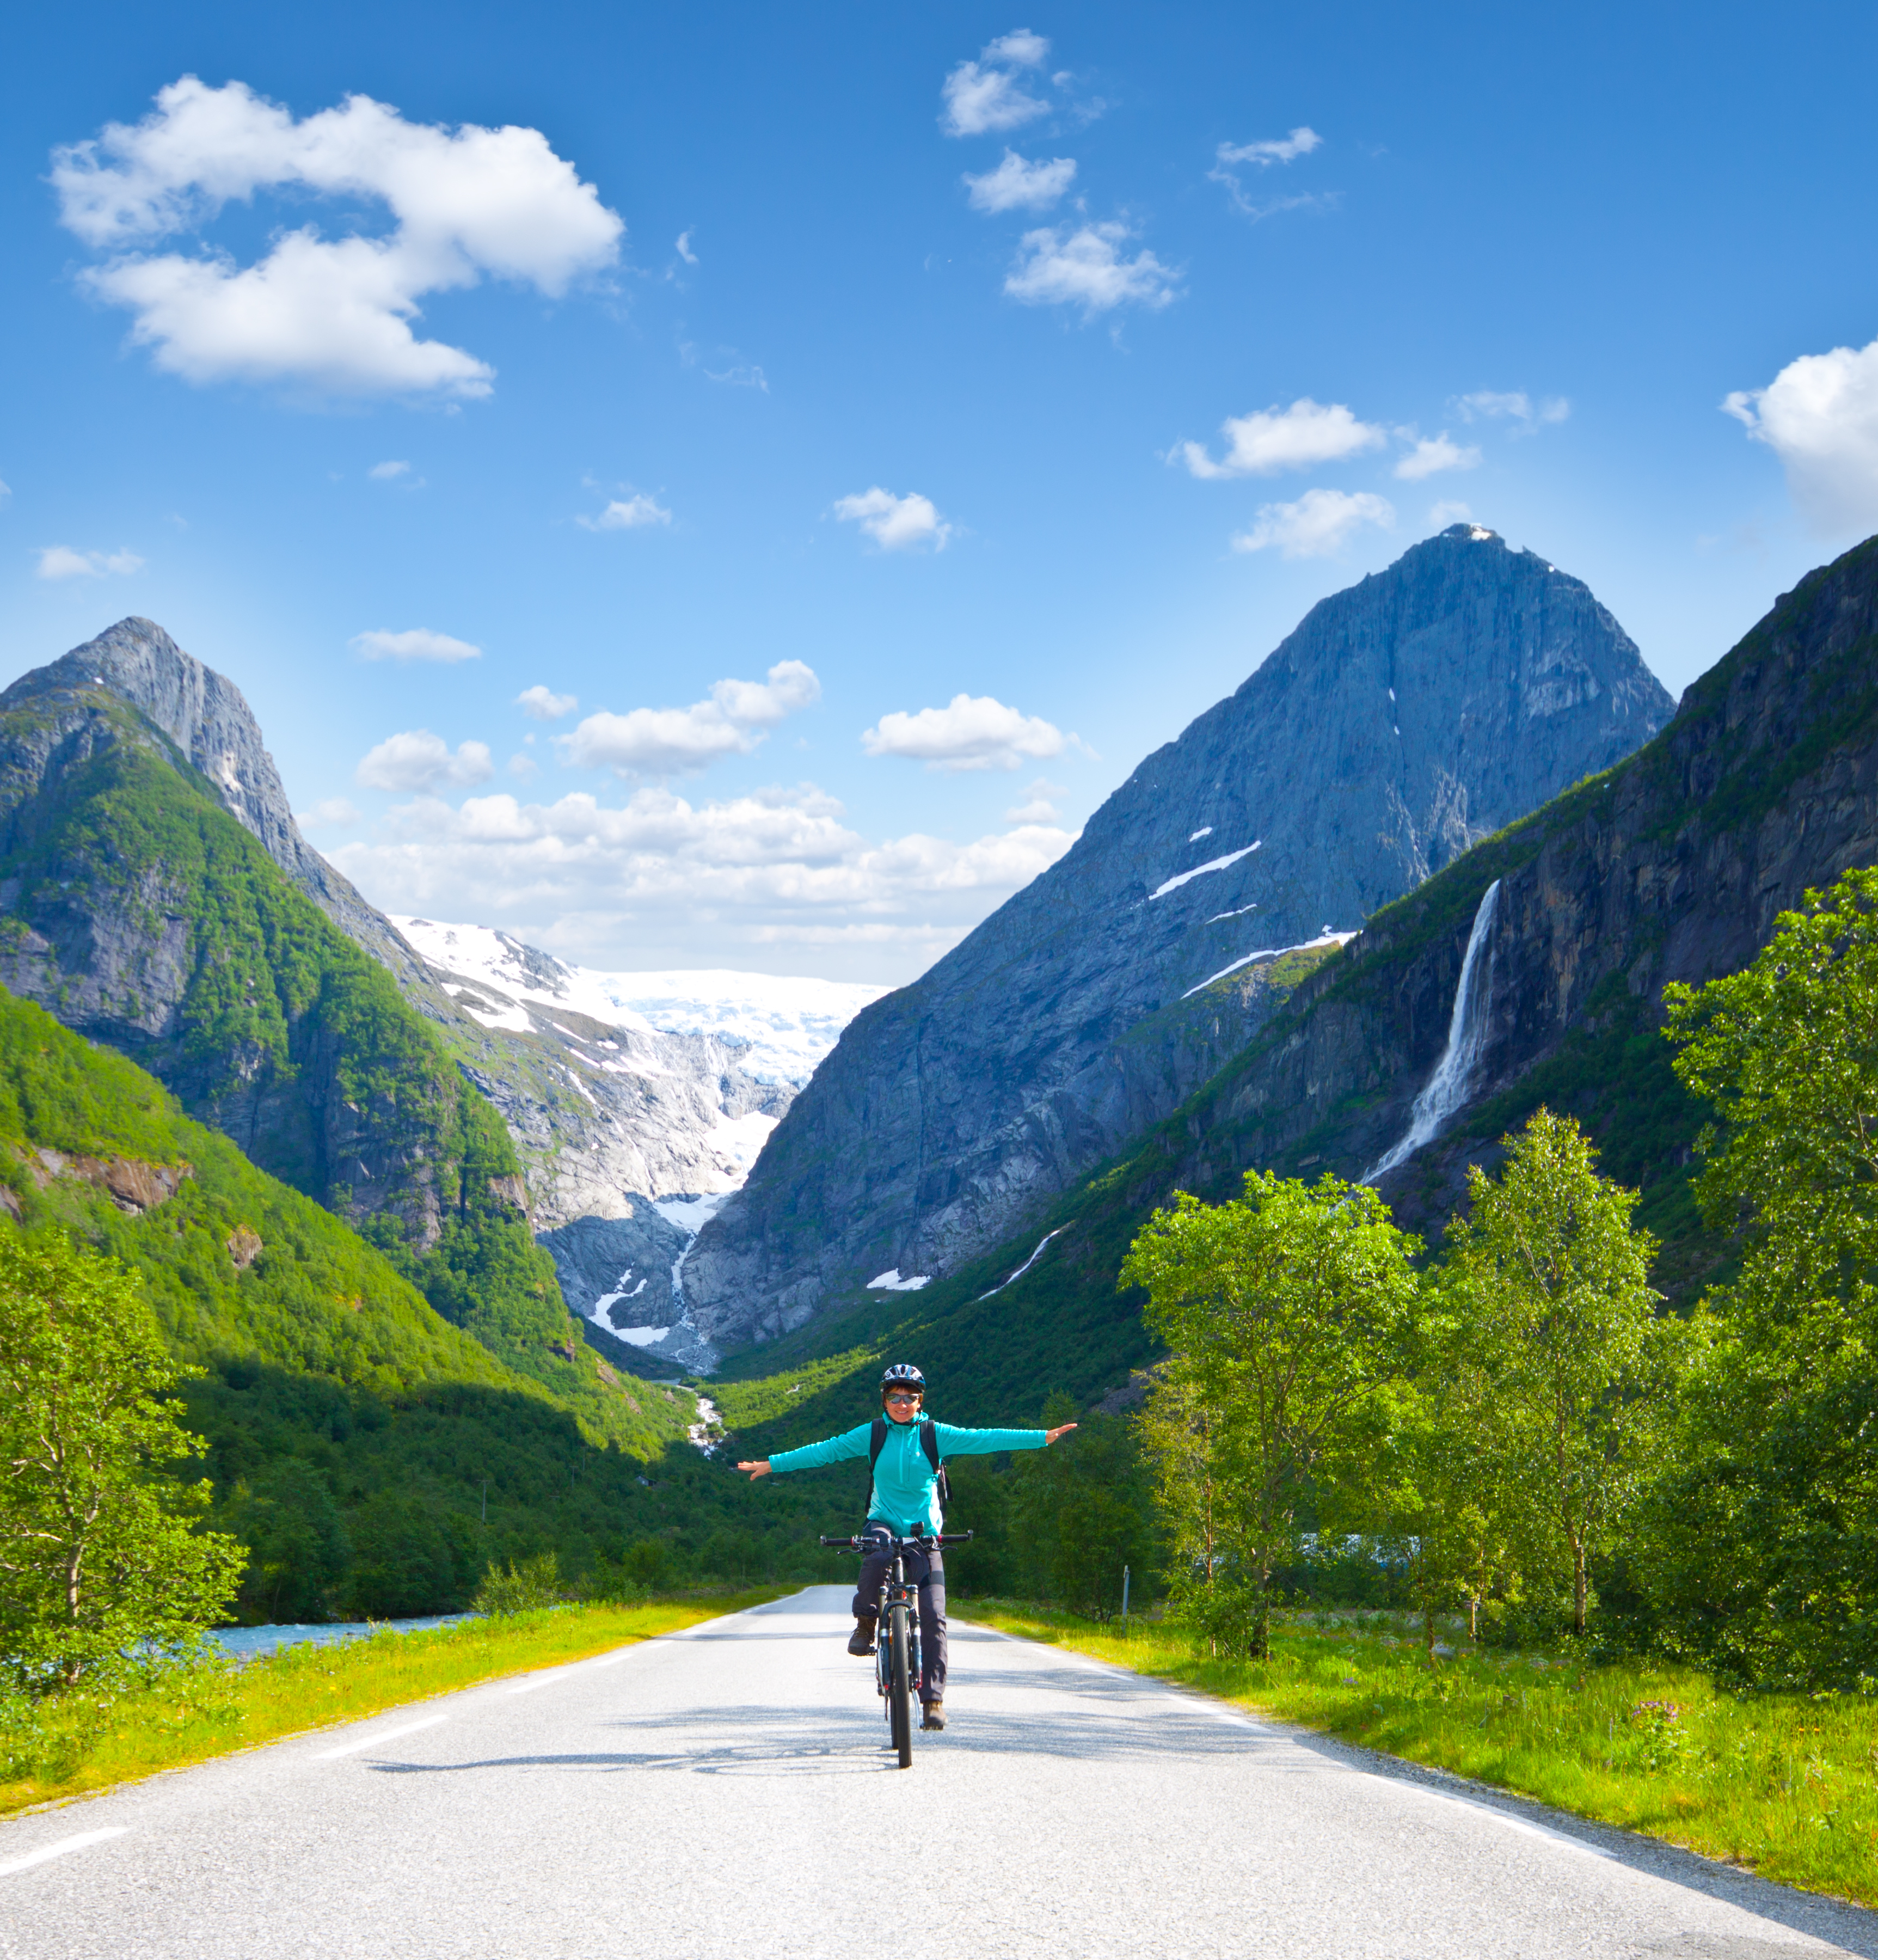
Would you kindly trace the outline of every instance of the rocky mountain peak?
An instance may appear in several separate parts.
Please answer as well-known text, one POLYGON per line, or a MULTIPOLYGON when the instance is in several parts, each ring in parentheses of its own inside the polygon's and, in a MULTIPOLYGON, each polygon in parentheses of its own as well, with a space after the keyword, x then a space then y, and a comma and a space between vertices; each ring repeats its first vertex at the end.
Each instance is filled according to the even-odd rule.
POLYGON ((1072 848, 914 984, 860 1014, 773 1135, 746 1185, 704 1229, 686 1272, 701 1325, 725 1344, 796 1328, 879 1272, 941 1276, 1025 1225, 1082 1172, 1130 1143, 1242 1048, 1279 996, 1260 976, 1332 928, 1352 929, 1489 834, 1633 751, 1670 719, 1674 705, 1623 629, 1581 581, 1481 525, 1457 524, 1411 547, 1393 565, 1321 601, 1235 691, 1146 758, 1095 814, 1072 848))
POLYGON ((0 711, 40 696, 102 686, 134 707, 175 744, 198 772, 214 785, 224 805, 286 867, 307 851, 294 821, 283 785, 252 711, 237 686, 180 648, 161 625, 132 615, 49 665, 25 674, 0 695, 0 711))
POLYGON ((52 707, 59 723, 82 721, 92 690, 101 688, 135 709, 210 786, 228 813, 257 838, 277 864, 342 930, 388 967, 408 988, 422 981, 422 963, 388 921, 302 835, 257 720, 237 686, 181 648, 159 624, 133 615, 43 667, 30 670, 0 693, 0 713, 33 703, 52 707))

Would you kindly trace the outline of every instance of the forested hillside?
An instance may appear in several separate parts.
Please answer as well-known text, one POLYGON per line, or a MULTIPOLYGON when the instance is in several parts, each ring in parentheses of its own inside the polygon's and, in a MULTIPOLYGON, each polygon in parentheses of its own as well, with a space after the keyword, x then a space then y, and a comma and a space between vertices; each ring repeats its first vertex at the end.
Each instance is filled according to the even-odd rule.
POLYGON ((117 1047, 164 1080, 192 1114, 230 1135, 253 1161, 354 1223, 450 1319, 521 1373, 590 1405, 586 1417, 602 1433, 612 1421, 547 1255, 533 1243, 520 1166, 504 1126, 387 972, 304 896, 148 719, 108 690, 83 686, 9 693, 0 740, 0 980, 81 1032, 117 1047))
POLYGON ((564 1382, 545 1385, 519 1375, 439 1315, 380 1252, 308 1198, 256 1169, 230 1141, 189 1118, 160 1083, 122 1058, 82 1041, 30 1004, 0 993, 0 1208, 27 1236, 65 1230, 139 1274, 175 1351, 206 1371, 186 1392, 191 1423, 207 1440, 221 1521, 259 1547, 295 1545, 294 1584, 248 1602, 266 1617, 317 1616, 329 1602, 382 1614, 462 1603, 488 1558, 558 1546, 574 1570, 629 1530, 623 1505, 644 1498, 644 1466, 673 1444, 686 1459, 692 1395, 601 1373, 590 1384, 563 1357, 564 1382))

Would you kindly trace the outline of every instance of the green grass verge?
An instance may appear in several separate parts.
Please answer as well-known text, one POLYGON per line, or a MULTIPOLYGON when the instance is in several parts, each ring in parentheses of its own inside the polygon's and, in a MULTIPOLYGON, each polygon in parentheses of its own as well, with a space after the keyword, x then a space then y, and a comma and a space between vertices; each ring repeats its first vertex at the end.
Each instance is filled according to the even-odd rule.
POLYGON ((1190 1640, 1152 1621, 1135 1621, 1128 1635, 1053 1610, 1011 1602, 954 1600, 953 1615, 1165 1678, 1399 1758, 1457 1773, 1596 1821, 1650 1834, 1794 1886, 1874 1905, 1878 1891, 1878 1700, 1856 1695, 1727 1694, 1692 1669, 1640 1663, 1594 1666, 1552 1656, 1465 1650, 1429 1666, 1419 1634, 1399 1615, 1294 1615, 1276 1629, 1269 1662, 1227 1662, 1196 1653, 1190 1640))
POLYGON ((78 1796, 303 1732, 345 1723, 502 1676, 568 1662, 685 1628, 776 1598, 788 1589, 773 1586, 707 1598, 667 1599, 634 1606, 593 1605, 550 1609, 405 1634, 388 1631, 337 1645, 299 1644, 243 1664, 226 1662, 176 1669, 154 1687, 100 1702, 75 1694, 44 1706, 30 1729, 0 1731, 0 1815, 78 1796))

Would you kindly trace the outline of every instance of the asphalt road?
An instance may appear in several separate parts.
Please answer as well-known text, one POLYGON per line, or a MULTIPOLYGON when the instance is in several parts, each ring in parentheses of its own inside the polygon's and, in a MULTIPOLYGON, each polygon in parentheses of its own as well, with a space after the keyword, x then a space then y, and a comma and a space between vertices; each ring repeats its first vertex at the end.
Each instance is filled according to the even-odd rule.
POLYGON ((885 1947, 929 1959, 1265 1955, 1341 1960, 1648 1955, 1725 1960, 1846 1952, 1878 1956, 1878 1915, 1806 1898, 1662 1848, 1374 1765, 1369 1759, 1056 1650, 958 1627, 947 1732, 921 1738, 911 1771, 892 1768, 868 1663, 845 1655, 845 1595, 826 1587, 595 1660, 485 1686, 0 1825, 0 1952, 24 1960, 229 1960, 364 1955, 712 1960, 863 1960, 885 1947))

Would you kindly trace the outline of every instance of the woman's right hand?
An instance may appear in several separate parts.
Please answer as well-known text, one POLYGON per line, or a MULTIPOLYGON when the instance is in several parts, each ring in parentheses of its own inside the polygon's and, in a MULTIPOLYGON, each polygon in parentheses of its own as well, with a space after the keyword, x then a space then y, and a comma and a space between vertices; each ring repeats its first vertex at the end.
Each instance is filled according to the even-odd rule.
POLYGON ((771 1466, 769 1460, 765 1459, 752 1461, 739 1462, 736 1467, 739 1472, 748 1475, 753 1481, 771 1472, 771 1466))

